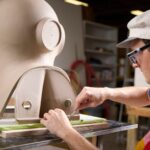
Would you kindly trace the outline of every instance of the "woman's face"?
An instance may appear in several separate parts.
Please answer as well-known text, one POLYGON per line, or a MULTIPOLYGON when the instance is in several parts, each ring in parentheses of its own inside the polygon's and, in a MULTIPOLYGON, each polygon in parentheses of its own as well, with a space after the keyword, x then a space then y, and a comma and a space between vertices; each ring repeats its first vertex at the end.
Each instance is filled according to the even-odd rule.
MULTIPOLYGON (((145 78, 146 82, 150 83, 150 51, 148 49, 148 48, 144 50, 138 54, 137 53, 136 59, 137 63, 132 65, 134 68, 138 67, 142 72, 145 78)), ((140 48, 144 46, 146 44, 141 40, 136 40, 133 44, 131 48, 132 50, 132 51, 138 48, 140 48)))

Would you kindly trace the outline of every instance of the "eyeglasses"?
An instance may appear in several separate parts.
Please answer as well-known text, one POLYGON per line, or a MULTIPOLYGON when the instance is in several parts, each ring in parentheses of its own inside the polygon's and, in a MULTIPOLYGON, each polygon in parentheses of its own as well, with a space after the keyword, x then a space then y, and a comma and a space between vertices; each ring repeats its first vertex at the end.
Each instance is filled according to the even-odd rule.
POLYGON ((127 54, 129 61, 130 59, 131 64, 137 64, 137 55, 144 50, 149 47, 150 47, 150 44, 148 44, 140 48, 135 49, 135 50, 128 53, 127 54))

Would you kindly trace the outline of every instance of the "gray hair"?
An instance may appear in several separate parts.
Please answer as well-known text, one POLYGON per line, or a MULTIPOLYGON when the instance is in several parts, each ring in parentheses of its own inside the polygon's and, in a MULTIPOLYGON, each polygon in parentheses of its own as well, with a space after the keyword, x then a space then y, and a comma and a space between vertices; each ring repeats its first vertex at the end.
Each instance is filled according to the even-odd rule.
POLYGON ((142 39, 143 41, 146 45, 149 44, 150 44, 150 39, 142 39))

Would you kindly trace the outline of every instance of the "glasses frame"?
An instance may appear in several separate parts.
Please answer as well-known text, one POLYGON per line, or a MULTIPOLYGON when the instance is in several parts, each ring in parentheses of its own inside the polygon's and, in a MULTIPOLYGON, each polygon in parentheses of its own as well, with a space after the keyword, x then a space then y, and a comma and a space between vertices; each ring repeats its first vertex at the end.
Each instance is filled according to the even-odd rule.
POLYGON ((140 48, 138 48, 128 53, 127 54, 128 59, 130 60, 131 64, 137 64, 137 59, 136 58, 137 54, 138 54, 143 51, 149 47, 150 47, 150 43, 148 44, 147 44, 140 48))

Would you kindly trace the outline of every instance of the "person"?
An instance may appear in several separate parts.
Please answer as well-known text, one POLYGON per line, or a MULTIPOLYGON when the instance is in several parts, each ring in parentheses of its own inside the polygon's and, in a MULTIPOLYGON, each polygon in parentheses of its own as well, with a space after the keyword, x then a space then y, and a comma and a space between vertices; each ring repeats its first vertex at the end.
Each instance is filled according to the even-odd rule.
MULTIPOLYGON (((116 46, 123 48, 127 48, 131 50, 127 55, 134 69, 135 68, 139 68, 142 72, 144 76, 147 83, 150 83, 150 9, 142 14, 133 18, 128 24, 127 26, 129 30, 129 37, 125 40, 116 46)), ((111 101, 122 103, 127 105, 136 106, 145 106, 150 104, 150 87, 130 87, 114 88, 104 87, 105 88, 97 87, 99 88, 91 87, 84 87, 76 98, 75 103, 75 110, 80 110, 84 108, 91 107, 95 107, 101 104, 108 99, 113 100, 111 101)), ((49 131, 54 134, 61 138, 69 145, 71 149, 80 150, 93 150, 97 149, 84 138, 75 130, 71 126, 69 121, 63 110, 55 109, 56 110, 51 110, 47 113, 45 113, 43 118, 41 119, 41 123, 46 126, 49 131)))

